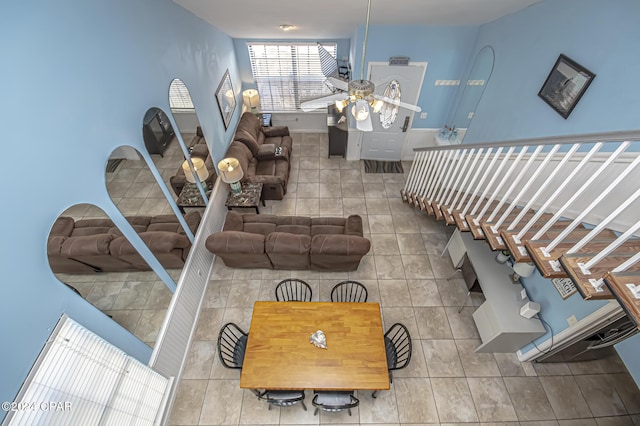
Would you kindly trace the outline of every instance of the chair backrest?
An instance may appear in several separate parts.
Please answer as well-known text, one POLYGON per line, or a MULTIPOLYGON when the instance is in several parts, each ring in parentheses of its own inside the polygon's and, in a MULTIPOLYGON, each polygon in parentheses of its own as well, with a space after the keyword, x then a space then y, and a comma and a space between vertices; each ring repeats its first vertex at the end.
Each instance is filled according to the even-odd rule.
POLYGON ((293 301, 310 302, 312 298, 312 291, 310 286, 304 281, 297 279, 285 279, 278 284, 275 291, 277 301, 293 301))
POLYGON ((260 394, 259 399, 264 401, 271 405, 283 407, 290 406, 302 401, 306 398, 303 390, 267 390, 260 394))
POLYGON ((315 407, 325 411, 329 411, 333 412, 345 410, 359 406, 359 400, 353 395, 353 391, 316 391, 312 403, 315 407))
POLYGON ((355 281, 344 281, 334 286, 331 292, 331 302, 366 302, 368 297, 368 291, 364 285, 355 281))
POLYGON ((228 368, 241 369, 243 364, 244 357, 248 335, 234 323, 226 323, 221 329, 218 338, 217 347, 218 345, 218 352, 221 363, 228 368))
POLYGON ((393 370, 405 368, 410 362, 412 351, 412 345, 410 333, 404 325, 400 323, 395 323, 389 328, 384 337, 388 368, 389 370, 393 370))

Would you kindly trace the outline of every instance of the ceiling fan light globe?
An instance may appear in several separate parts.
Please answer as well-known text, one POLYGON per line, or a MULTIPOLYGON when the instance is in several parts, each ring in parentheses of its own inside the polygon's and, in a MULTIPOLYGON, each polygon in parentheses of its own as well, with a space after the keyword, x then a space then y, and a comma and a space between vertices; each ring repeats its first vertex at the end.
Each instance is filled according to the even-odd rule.
POLYGON ((335 106, 337 110, 341 113, 343 113, 342 112, 348 103, 346 100, 336 100, 335 102, 335 106))
POLYGON ((381 100, 371 100, 370 103, 373 109, 374 114, 375 113, 379 113, 383 106, 384 106, 384 102, 381 100))
POLYGON ((352 114, 356 121, 363 121, 367 119, 369 115, 369 112, 367 107, 359 102, 358 102, 352 106, 351 111, 352 114))

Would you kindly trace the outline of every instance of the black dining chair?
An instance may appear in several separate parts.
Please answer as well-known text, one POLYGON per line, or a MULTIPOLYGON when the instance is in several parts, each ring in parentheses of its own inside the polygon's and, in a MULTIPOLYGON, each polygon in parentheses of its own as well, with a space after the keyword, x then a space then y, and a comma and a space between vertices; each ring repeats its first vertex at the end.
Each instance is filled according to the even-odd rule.
POLYGON ((226 368, 237 369, 241 369, 242 368, 248 335, 234 323, 226 323, 221 329, 218 338, 217 344, 219 357, 221 362, 226 368))
MULTIPOLYGON (((410 363, 412 351, 412 343, 410 334, 406 326, 400 323, 394 323, 387 331, 384 336, 385 347, 387 360, 387 364, 389 372, 389 379, 392 384, 393 381, 392 371, 405 368, 410 363)), ((378 391, 374 391, 372 395, 375 399, 377 395, 378 391)))
POLYGON ((275 292, 277 301, 291 301, 310 302, 312 298, 312 290, 308 283, 302 280, 290 278, 282 281, 277 285, 275 292))
POLYGON ((352 415, 351 408, 357 407, 359 404, 359 400, 353 395, 353 391, 316 391, 312 403, 315 408, 314 412, 314 416, 321 410, 331 412, 337 412, 347 410, 350 416, 352 415))
POLYGON ((332 287, 331 296, 331 302, 366 302, 368 297, 368 291, 364 285, 356 281, 344 281, 332 287))
POLYGON ((264 401, 268 404, 268 408, 270 411, 271 406, 286 407, 300 403, 305 411, 307 411, 306 405, 304 404, 305 394, 303 390, 266 390, 257 396, 259 399, 264 401))

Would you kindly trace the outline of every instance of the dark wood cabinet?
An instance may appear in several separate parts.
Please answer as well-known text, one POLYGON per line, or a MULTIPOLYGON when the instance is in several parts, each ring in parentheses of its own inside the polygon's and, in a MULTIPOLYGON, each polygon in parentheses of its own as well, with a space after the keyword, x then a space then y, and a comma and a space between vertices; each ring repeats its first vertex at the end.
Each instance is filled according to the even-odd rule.
POLYGON ((343 109, 342 113, 338 111, 335 105, 329 105, 328 110, 327 122, 328 130, 329 148, 328 157, 338 155, 344 158, 346 155, 346 150, 348 139, 348 135, 347 108, 343 109))

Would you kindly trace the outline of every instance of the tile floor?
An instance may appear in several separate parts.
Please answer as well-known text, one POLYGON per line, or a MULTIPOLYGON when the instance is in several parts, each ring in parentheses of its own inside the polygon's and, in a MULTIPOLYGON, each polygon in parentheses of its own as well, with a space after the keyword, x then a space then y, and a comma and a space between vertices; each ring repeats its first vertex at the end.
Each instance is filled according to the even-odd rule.
POLYGON ((338 273, 231 269, 217 260, 204 300, 197 329, 170 419, 172 425, 368 424, 389 425, 411 424, 430 425, 444 424, 487 425, 640 425, 640 391, 618 358, 579 363, 540 364, 520 363, 514 354, 477 354, 473 351, 480 341, 471 314, 483 298, 476 296, 467 302, 463 280, 446 280, 454 272, 448 256, 439 257, 447 241, 447 228, 401 202, 398 193, 404 182, 403 174, 365 174, 362 163, 327 157, 326 134, 295 134, 289 192, 282 201, 269 201, 262 212, 284 215, 362 215, 366 236, 372 240, 372 248, 356 272, 338 273), (230 320, 248 331, 254 300, 274 300, 275 285, 286 277, 300 277, 312 285, 315 300, 327 301, 333 284, 348 278, 357 280, 368 287, 370 301, 380 301, 385 326, 401 321, 408 327, 413 339, 413 356, 409 368, 395 372, 392 388, 373 399, 369 392, 359 392, 360 405, 350 417, 347 413, 323 413, 313 417, 310 391, 306 399, 309 412, 298 406, 270 410, 250 392, 239 388, 239 371, 223 368, 218 361, 215 348, 219 328, 230 320), (459 314, 458 309, 465 301, 467 305, 459 314))

